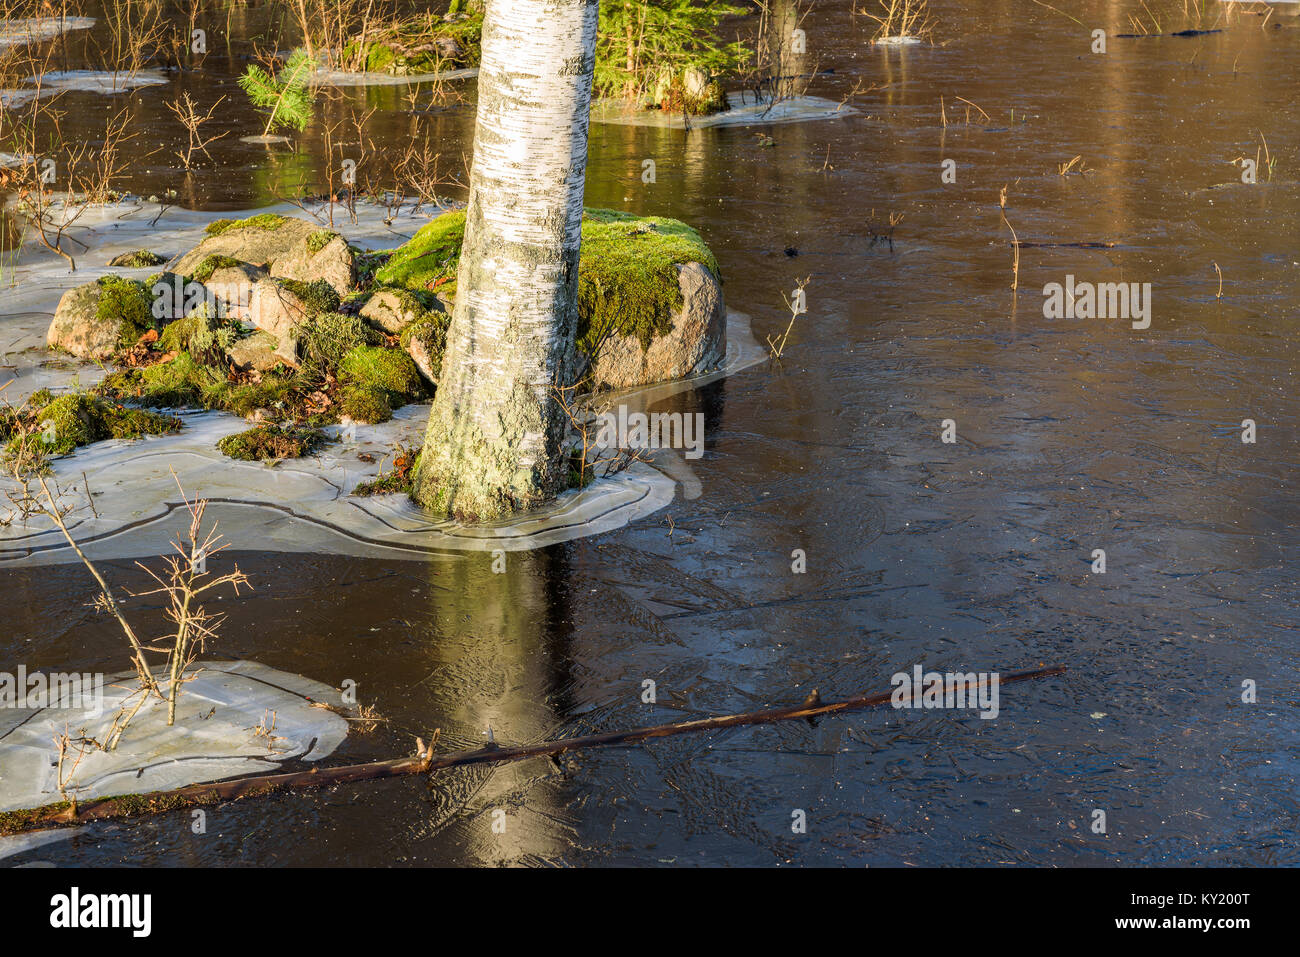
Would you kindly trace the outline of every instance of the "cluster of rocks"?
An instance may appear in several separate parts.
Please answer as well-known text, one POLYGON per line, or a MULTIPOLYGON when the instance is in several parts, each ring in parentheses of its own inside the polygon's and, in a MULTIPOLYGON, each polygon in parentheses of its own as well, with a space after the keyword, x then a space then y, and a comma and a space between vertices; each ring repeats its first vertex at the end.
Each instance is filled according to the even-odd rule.
MULTIPOLYGON (((239 370, 265 372, 280 363, 295 367, 299 359, 297 328, 319 311, 356 311, 370 326, 398 339, 430 387, 437 385, 452 304, 429 292, 382 286, 363 294, 357 291, 357 252, 341 235, 303 220, 264 213, 241 221, 217 221, 198 245, 144 281, 116 277, 73 288, 63 295, 47 334, 47 345, 87 360, 105 360, 132 346, 141 334, 189 314, 200 302, 214 305, 220 318, 239 321, 246 332, 225 350, 231 365, 239 370), (134 284, 134 307, 122 307, 121 285, 134 284)), ((674 314, 672 329, 646 346, 634 336, 613 336, 602 345, 589 370, 598 388, 621 389, 684 377, 717 366, 725 356, 725 313, 721 285, 711 271, 697 262, 678 267, 682 304, 674 314)))

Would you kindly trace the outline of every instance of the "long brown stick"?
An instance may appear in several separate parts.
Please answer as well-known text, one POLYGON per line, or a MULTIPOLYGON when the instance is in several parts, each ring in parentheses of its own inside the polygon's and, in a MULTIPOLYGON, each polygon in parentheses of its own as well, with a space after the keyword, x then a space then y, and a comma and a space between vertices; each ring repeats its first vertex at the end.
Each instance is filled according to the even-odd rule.
MULTIPOLYGON (((488 746, 480 749, 448 753, 434 758, 428 767, 430 771, 457 766, 487 762, 509 762, 531 757, 557 755, 573 750, 620 745, 687 733, 816 717, 885 705, 891 702, 894 692, 890 691, 823 704, 814 691, 809 700, 798 706, 771 709, 640 728, 628 731, 603 733, 515 747, 488 746)), ((1011 673, 999 676, 998 685, 1063 674, 1066 669, 1062 664, 1033 670, 1011 673)), ((920 698, 920 689, 914 689, 914 696, 920 698)), ((977 687, 983 687, 987 682, 982 679, 977 687)))
MULTIPOLYGON (((22 811, 0 812, 0 835, 74 825, 90 820, 162 813, 181 808, 265 795, 276 791, 309 789, 340 783, 389 778, 479 763, 506 763, 539 756, 553 756, 580 749, 616 746, 688 733, 811 718, 882 706, 892 702, 893 690, 823 704, 814 692, 804 704, 576 737, 512 747, 491 744, 480 749, 454 751, 436 757, 432 754, 438 731, 427 748, 417 738, 419 754, 415 757, 291 773, 248 777, 160 792, 104 798, 80 805, 75 810, 63 804, 22 811)), ((1064 674, 1064 664, 999 675, 997 686, 1064 674)), ((987 686, 987 679, 982 678, 971 692, 987 686)), ((920 698, 921 689, 913 689, 913 698, 920 698)))

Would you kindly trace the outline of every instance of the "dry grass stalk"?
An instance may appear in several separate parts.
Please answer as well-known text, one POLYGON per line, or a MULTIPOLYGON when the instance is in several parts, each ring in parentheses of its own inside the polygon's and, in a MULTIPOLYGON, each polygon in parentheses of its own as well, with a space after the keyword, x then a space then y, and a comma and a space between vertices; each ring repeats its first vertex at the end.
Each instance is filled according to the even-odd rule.
POLYGON ((877 29, 872 39, 873 43, 908 38, 930 42, 937 24, 929 13, 927 0, 877 0, 877 6, 871 10, 858 8, 854 12, 865 16, 877 24, 877 29))
POLYGON ((1012 234, 1013 256, 1013 281, 1011 287, 1013 291, 1018 290, 1018 278, 1020 258, 1020 247, 1018 237, 1005 214, 1008 187, 1004 185, 1000 191, 999 198, 1000 212, 1002 221, 1012 234))

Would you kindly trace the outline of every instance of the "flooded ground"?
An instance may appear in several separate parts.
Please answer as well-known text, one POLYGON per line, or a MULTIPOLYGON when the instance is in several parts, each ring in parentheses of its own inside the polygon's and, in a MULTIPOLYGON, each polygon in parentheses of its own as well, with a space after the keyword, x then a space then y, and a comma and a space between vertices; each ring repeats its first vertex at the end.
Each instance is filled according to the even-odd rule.
MULTIPOLYGON (((825 700, 886 688, 898 670, 997 671, 1063 662, 1066 677, 1005 688, 996 721, 966 713, 890 711, 672 740, 647 747, 453 772, 220 806, 196 836, 188 812, 88 828, 9 862, 182 865, 444 864, 911 865, 1300 864, 1297 529, 1300 130, 1296 110, 1300 20, 1243 16, 1223 33, 1126 39, 1132 3, 1071 4, 1072 18, 1022 3, 933 4, 941 45, 874 50, 846 2, 819 1, 805 22, 815 95, 841 100, 860 83, 859 115, 762 129, 592 128, 586 204, 681 218, 699 229, 721 262, 729 305, 750 314, 758 341, 785 331, 789 291, 806 276, 808 311, 795 322, 784 359, 666 401, 664 410, 704 412, 709 452, 692 465, 703 491, 621 531, 509 557, 505 575, 472 553, 401 562, 243 551, 230 554, 257 588, 228 612, 218 652, 339 686, 350 679, 390 723, 346 742, 330 760, 359 761, 406 754, 416 736, 441 727, 443 748, 522 742, 801 701, 814 686, 825 700), (1118 319, 1044 319, 1044 285, 1081 281, 1151 283, 1149 329, 1118 319), (1017 294, 998 192, 1006 186, 1006 220, 1024 242, 1109 245, 1024 247, 1017 294), (1277 165, 1246 185, 1233 159, 1256 156, 1262 134, 1277 165), (1109 30, 1107 53, 1091 53, 1094 28, 1109 30), (807 811, 807 834, 791 833, 794 810, 807 811), (644 680, 656 682, 658 704, 641 703, 644 680), (792 550, 805 551, 807 573, 791 573, 792 550), (1241 442, 1243 419, 1257 423, 1257 442, 1241 442), (643 160, 656 160, 656 183, 642 183, 643 160), (1106 550, 1106 574, 1091 572, 1096 548, 1106 550), (954 421, 957 442, 940 441, 945 418, 954 421), (1258 702, 1242 703, 1243 681, 1258 687, 1258 702), (1086 174, 1059 174, 1078 155, 1086 174)), ((186 177, 151 148, 170 143, 164 101, 185 86, 207 105, 236 91, 237 60, 211 54, 200 72, 131 94, 144 157, 120 186, 145 195, 175 188, 186 206, 226 210, 269 204, 328 166, 319 122, 292 153, 238 142, 259 127, 246 109, 217 112, 232 133, 211 149, 219 164, 186 177)), ((0 657, 34 667, 120 670, 120 636, 89 608, 93 584, 80 566, 5 571, 0 657)), ((473 82, 462 107, 409 113, 400 86, 353 90, 379 142, 428 133, 450 169, 470 150, 473 82)), ((103 565, 120 586, 142 591, 145 576, 126 560, 103 565)), ((69 93, 66 102, 100 122, 105 98, 69 93)))

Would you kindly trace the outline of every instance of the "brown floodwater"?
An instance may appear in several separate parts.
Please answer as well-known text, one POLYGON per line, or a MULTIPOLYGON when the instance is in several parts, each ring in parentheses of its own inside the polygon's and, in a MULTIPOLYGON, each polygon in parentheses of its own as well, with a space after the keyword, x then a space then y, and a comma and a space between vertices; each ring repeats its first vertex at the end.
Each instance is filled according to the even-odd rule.
MULTIPOLYGON (((691 464, 704 492, 619 531, 511 557, 499 576, 487 556, 456 554, 403 562, 245 551, 231 555, 256 584, 251 597, 221 602, 229 618, 212 654, 248 658, 336 685, 352 680, 389 723, 346 742, 330 761, 353 762, 407 753, 415 735, 442 728, 442 747, 530 741, 691 717, 885 689, 898 670, 996 671, 1063 662, 1067 676, 1005 688, 996 721, 956 712, 870 712, 808 724, 762 727, 529 762, 248 801, 209 810, 207 834, 192 834, 188 812, 94 827, 9 862, 182 865, 449 864, 586 865, 1300 864, 1298 511, 1300 279, 1300 20, 1244 15, 1220 33, 1126 39, 1133 3, 1070 3, 1071 18, 1025 2, 932 3, 942 45, 873 50, 868 24, 840 0, 819 0, 807 18, 809 93, 839 100, 858 87, 857 116, 763 128, 677 130, 593 126, 586 203, 684 219, 699 229, 720 260, 729 305, 753 316, 758 341, 786 330, 785 296, 805 277, 808 311, 796 320, 783 358, 664 402, 663 410, 704 413, 708 454, 691 464), (1150 283, 1151 320, 1044 318, 1044 285, 1081 281, 1150 283), (1012 292, 1013 253, 998 204, 1004 185, 1009 226, 1026 246, 1012 292), (1261 150, 1258 182, 1246 185, 1234 160, 1261 150), (1094 27, 1109 30, 1107 53, 1090 52, 1094 27), (807 811, 807 834, 791 833, 793 810, 807 811), (807 573, 791 573, 792 550, 805 550, 807 573), (1106 549, 1106 574, 1091 573, 1095 548, 1106 549), (644 680, 656 682, 658 704, 641 703, 644 680), (656 183, 641 182, 642 160, 656 160, 656 183), (1241 442, 1243 419, 1257 422, 1257 442, 1241 442), (940 441, 943 419, 955 420, 957 442, 940 441), (1092 833, 1095 809, 1106 811, 1107 834, 1092 833), (1258 687, 1257 703, 1242 702, 1243 681, 1258 687), (1085 174, 1058 172, 1079 155, 1085 174)), ((119 185, 146 196, 175 188, 186 205, 220 210, 264 206, 302 186, 321 191, 330 161, 322 126, 373 106, 368 135, 385 145, 427 135, 450 173, 471 149, 473 81, 459 106, 410 109, 402 88, 350 89, 287 151, 237 141, 260 128, 233 82, 266 11, 247 10, 229 56, 222 45, 195 71, 111 102, 131 104, 141 158, 119 185), (186 88, 206 107, 225 94, 212 161, 188 176, 166 156, 177 134, 164 102, 186 88)), ((120 636, 88 607, 95 590, 80 566, 4 571, 0 661, 80 671, 123 667, 120 636)), ((109 99, 69 93, 73 124, 102 125, 109 99)), ((103 563, 121 588, 143 589, 144 576, 126 561, 103 563)))

